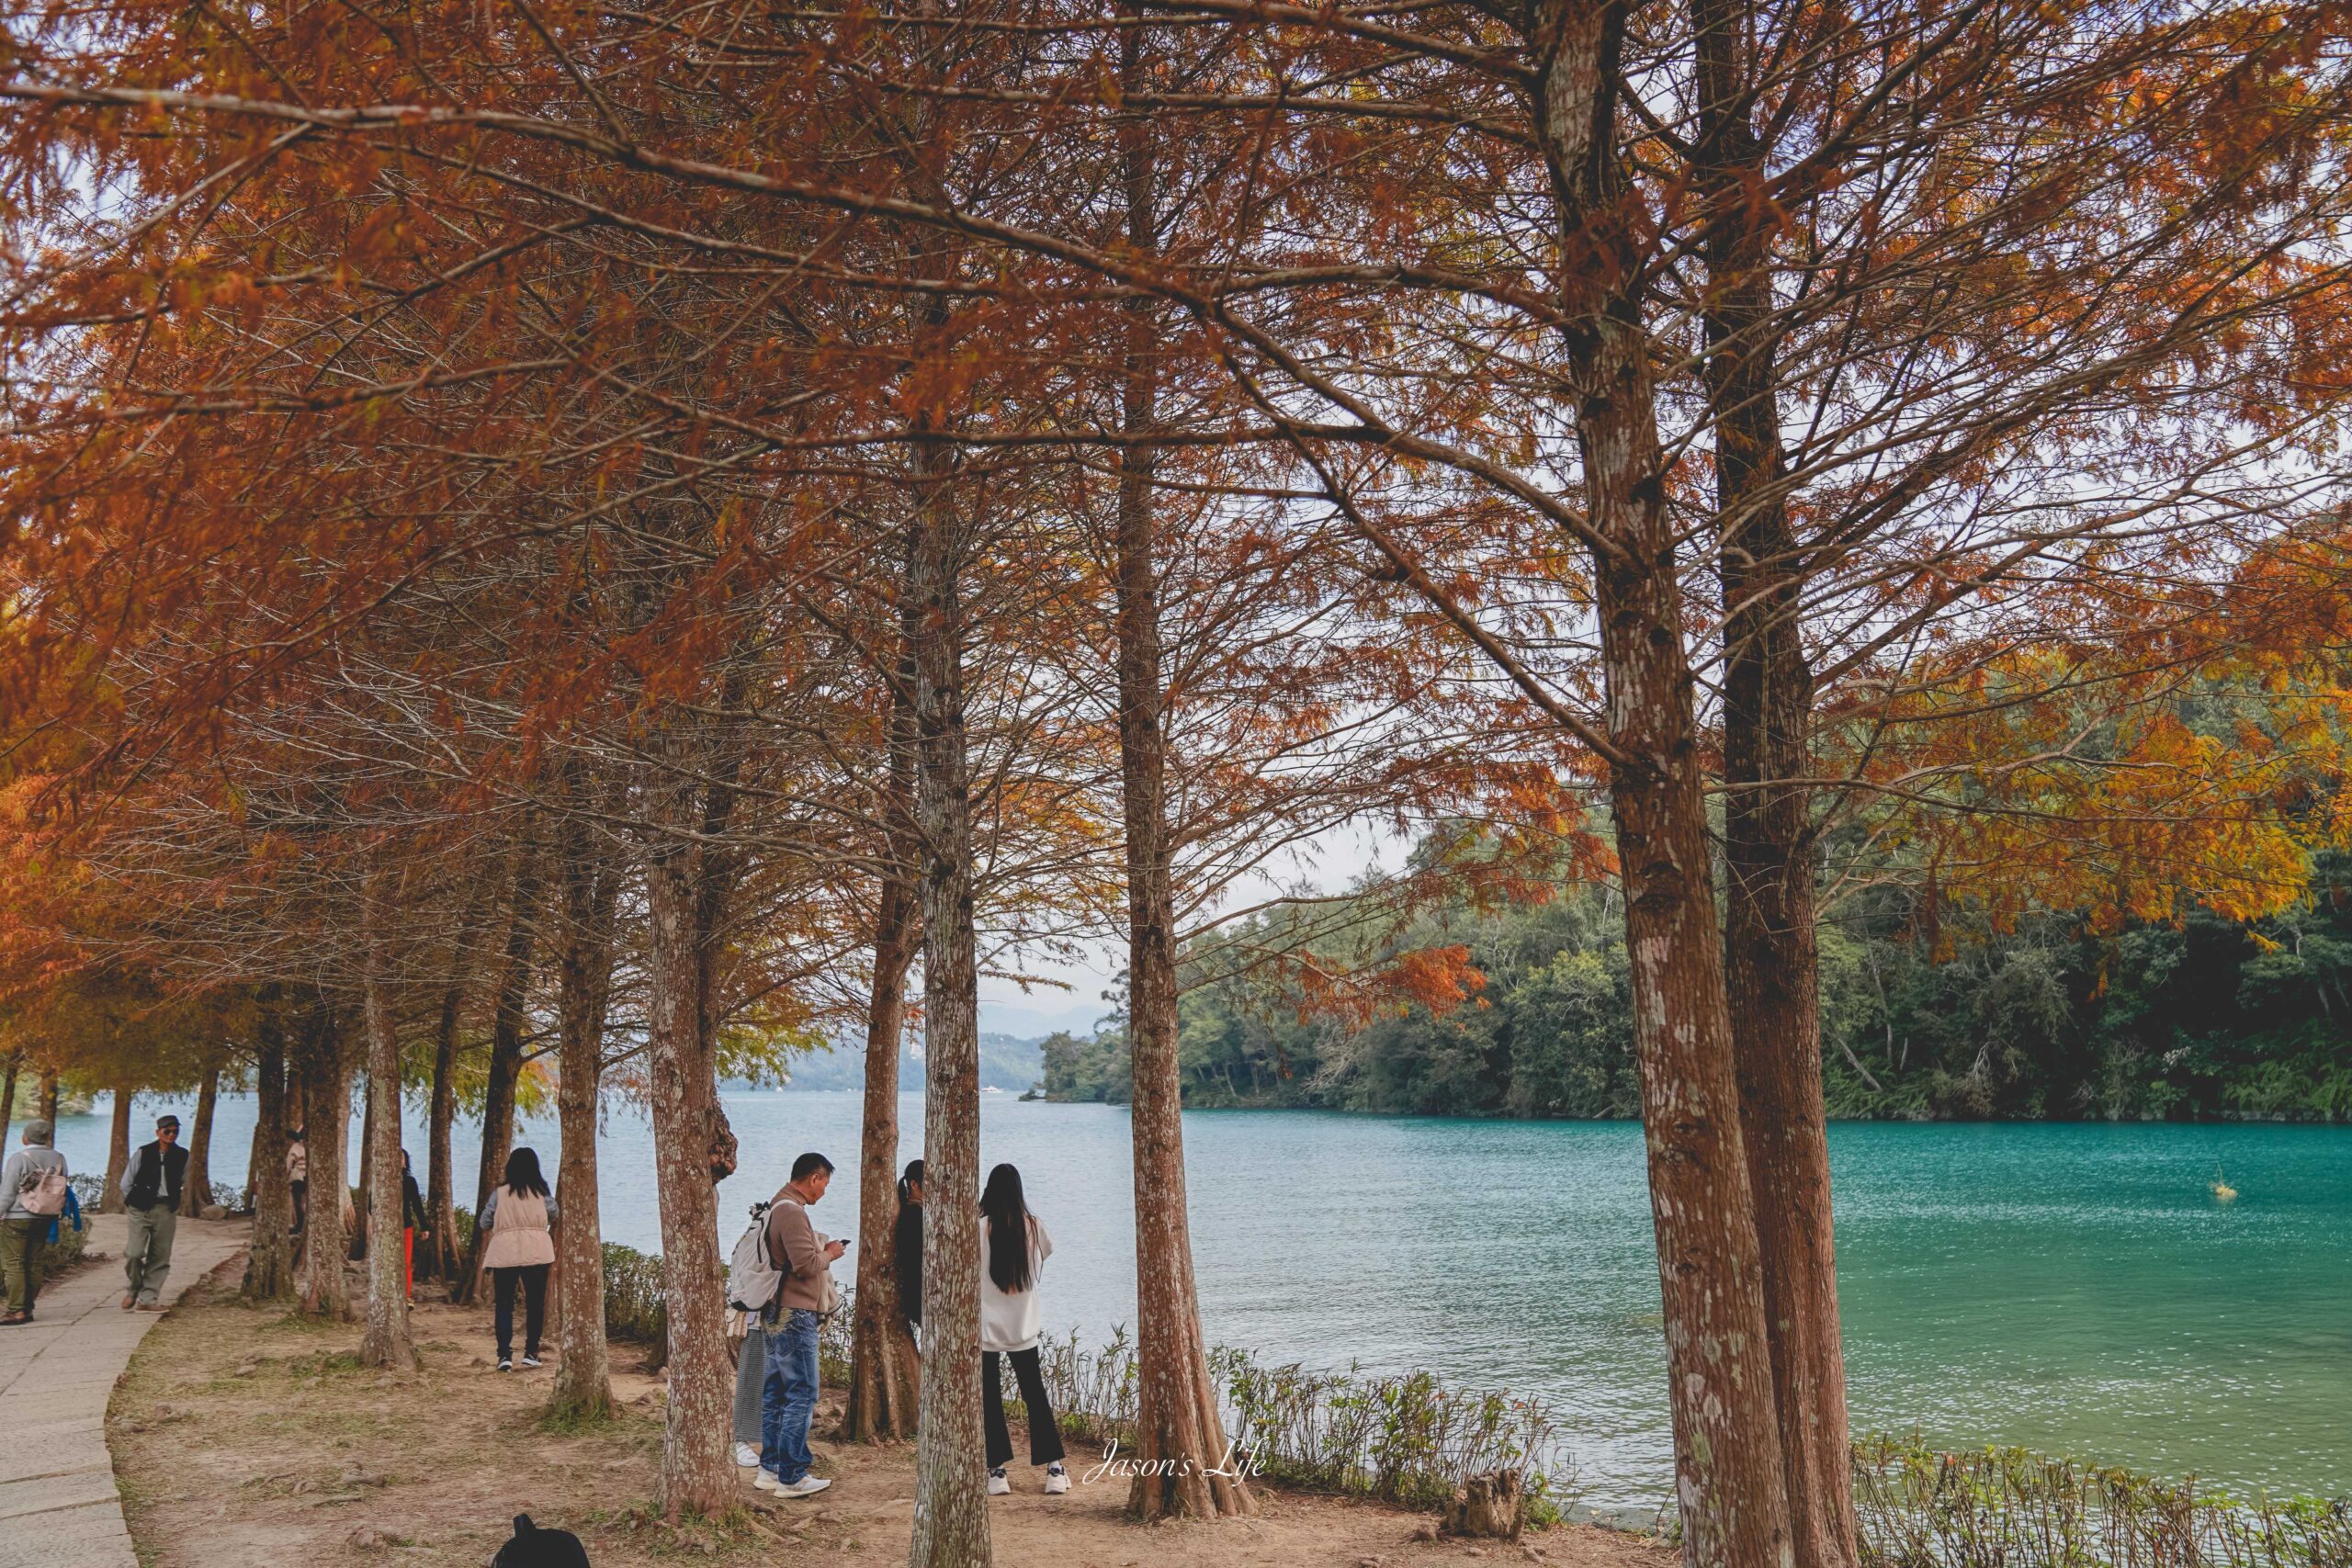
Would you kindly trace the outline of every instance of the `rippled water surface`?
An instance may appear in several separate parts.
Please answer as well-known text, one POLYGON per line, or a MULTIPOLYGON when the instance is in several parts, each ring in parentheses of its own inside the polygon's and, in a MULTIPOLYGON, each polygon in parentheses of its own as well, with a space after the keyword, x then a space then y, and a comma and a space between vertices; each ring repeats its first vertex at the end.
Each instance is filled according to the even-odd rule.
MULTIPOLYGON (((1857 1427, 1918 1427, 1938 1441, 2016 1443, 2238 1486, 2352 1493, 2352 1130, 2291 1127, 1848 1124, 1831 1134, 1851 1395, 1857 1427), (2242 1196, 2224 1206, 2209 1190, 2218 1167, 2242 1196)), ((1265 1111, 1197 1111, 1185 1120, 1203 1308, 1210 1338, 1277 1359, 1432 1371, 1464 1384, 1544 1395, 1558 1409, 1589 1497, 1646 1505, 1665 1495, 1668 1457, 1658 1299, 1637 1127, 1629 1123, 1521 1123, 1265 1111)), ((1131 1166, 1123 1109, 1032 1103, 985 1097, 983 1159, 1017 1162, 1057 1245, 1046 1281, 1047 1322, 1096 1338, 1132 1317, 1131 1166)), ((826 1229, 854 1232, 857 1100, 849 1094, 797 1092, 729 1095, 746 1169, 721 1190, 729 1239, 742 1206, 778 1184, 794 1153, 813 1146, 841 1162, 826 1229)), ((616 1112, 601 1140, 608 1236, 647 1248, 658 1243, 649 1133, 641 1118, 616 1112)), ((220 1109, 216 1179, 241 1179, 253 1121, 249 1103, 229 1100, 220 1109)), ((59 1142, 79 1170, 103 1159, 106 1130, 102 1114, 66 1121, 59 1142)), ((904 1156, 920 1152, 921 1098, 906 1097, 904 1156)), ((532 1122, 525 1134, 552 1156, 553 1125, 532 1122)))

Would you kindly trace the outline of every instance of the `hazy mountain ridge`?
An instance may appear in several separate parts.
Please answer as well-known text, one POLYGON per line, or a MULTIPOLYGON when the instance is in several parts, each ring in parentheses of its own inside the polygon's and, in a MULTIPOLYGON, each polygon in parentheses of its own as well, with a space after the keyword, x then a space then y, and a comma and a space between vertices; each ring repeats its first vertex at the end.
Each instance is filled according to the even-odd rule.
MULTIPOLYGON (((980 1034, 980 1086, 1015 1094, 1037 1085, 1043 1075, 1043 1037, 1023 1038, 994 1032, 980 1034)), ((863 1090, 865 1067, 862 1042, 843 1039, 793 1062, 787 1090, 863 1090)), ((909 1045, 901 1055, 899 1078, 901 1090, 920 1089, 923 1084, 924 1063, 920 1045, 909 1045)), ((751 1089, 763 1086, 729 1079, 726 1088, 751 1089)))

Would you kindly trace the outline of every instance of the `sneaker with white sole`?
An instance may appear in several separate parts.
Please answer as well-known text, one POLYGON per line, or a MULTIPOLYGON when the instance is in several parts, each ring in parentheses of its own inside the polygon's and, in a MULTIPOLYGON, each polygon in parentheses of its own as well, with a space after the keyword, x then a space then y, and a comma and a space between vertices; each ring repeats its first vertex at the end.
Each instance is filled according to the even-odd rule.
POLYGON ((1001 1466, 990 1469, 987 1489, 989 1495, 1010 1495, 1012 1490, 1006 1472, 1001 1466))
POLYGON ((808 1496, 829 1488, 833 1483, 829 1479, 818 1478, 812 1474, 805 1476, 798 1482, 780 1484, 773 1489, 777 1497, 795 1498, 808 1496))
POLYGON ((527 1354, 519 1359, 519 1365, 526 1369, 538 1369, 544 1364, 537 1357, 527 1354))
POLYGON ((1046 1495, 1062 1495, 1069 1492, 1070 1482, 1063 1464, 1057 1462, 1048 1467, 1044 1489, 1046 1495))
POLYGON ((760 1469, 756 1473, 753 1483, 756 1489, 764 1492, 775 1493, 783 1490, 785 1484, 775 1473, 764 1469, 760 1469))
POLYGON ((738 1467, 754 1467, 760 1463, 761 1450, 757 1445, 739 1442, 734 1445, 734 1459, 738 1467))
POLYGON ((503 1373, 511 1373, 514 1370, 514 1362, 509 1359, 501 1359, 497 1364, 497 1371, 503 1373))

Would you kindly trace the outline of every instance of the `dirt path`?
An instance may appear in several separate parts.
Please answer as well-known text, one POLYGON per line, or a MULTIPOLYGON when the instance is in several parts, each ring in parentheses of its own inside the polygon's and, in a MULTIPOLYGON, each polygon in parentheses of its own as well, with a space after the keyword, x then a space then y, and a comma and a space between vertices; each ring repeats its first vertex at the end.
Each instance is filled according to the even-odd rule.
MULTIPOLYGON (((634 1371, 616 1374, 626 1414, 614 1426, 582 1434, 547 1430, 537 1417, 550 1372, 499 1374, 490 1368, 487 1312, 422 1305, 415 1325, 426 1364, 421 1374, 378 1374, 356 1368, 357 1327, 316 1325, 209 1293, 192 1297, 149 1336, 114 1396, 107 1427, 131 1534, 151 1568, 210 1568, 222 1562, 298 1568, 369 1561, 480 1568, 519 1511, 582 1534, 596 1568, 693 1561, 740 1565, 805 1562, 881 1568, 904 1562, 914 1488, 910 1449, 877 1450, 819 1441, 820 1470, 837 1483, 819 1498, 782 1504, 744 1487, 752 1525, 732 1535, 673 1531, 652 1517, 660 1434, 657 1382, 634 1371)), ((1363 1503, 1272 1493, 1261 1518, 1239 1523, 1137 1528, 1121 1517, 1124 1486, 1103 1480, 1052 1499, 1039 1492, 1040 1473, 1015 1467, 1016 1495, 994 1505, 996 1562, 1011 1568, 1282 1568, 1377 1562, 1386 1568, 1502 1561, 1548 1562, 1568 1568, 1659 1568, 1674 1560, 1654 1544, 1589 1528, 1549 1529, 1519 1547, 1414 1540, 1423 1517, 1363 1503)), ((830 1395, 817 1429, 831 1426, 836 1404, 830 1395)))
MULTIPOLYGON (((110 1390, 143 1337, 167 1321, 150 1313, 121 1311, 121 1255, 128 1221, 120 1213, 91 1217, 88 1266, 42 1286, 32 1324, 0 1330, 0 1568, 135 1568, 103 1427, 110 1390)), ((172 1268, 163 1297, 168 1303, 243 1246, 243 1225, 182 1219, 178 1224, 172 1268)))

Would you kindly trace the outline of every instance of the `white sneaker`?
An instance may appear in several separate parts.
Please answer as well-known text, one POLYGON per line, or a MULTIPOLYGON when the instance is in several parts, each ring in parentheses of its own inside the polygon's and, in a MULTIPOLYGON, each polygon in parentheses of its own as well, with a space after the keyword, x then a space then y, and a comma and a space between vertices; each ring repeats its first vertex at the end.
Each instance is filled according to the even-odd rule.
POLYGON ((988 1495, 1009 1495, 1012 1491, 1005 1469, 999 1467, 990 1470, 987 1488, 988 1495))
POLYGON ((759 1446, 739 1442, 734 1445, 734 1460, 738 1467, 754 1467, 759 1464, 761 1453, 759 1446))
POLYGON ((544 1363, 537 1358, 527 1354, 519 1359, 519 1366, 527 1369, 539 1369, 544 1363))
POLYGON ((829 1479, 818 1478, 812 1474, 805 1476, 798 1482, 790 1483, 781 1483, 772 1489, 779 1497, 795 1498, 808 1496, 829 1488, 833 1483, 829 1479))
POLYGON ((1064 1466, 1058 1462, 1048 1466, 1044 1490, 1046 1495, 1062 1495, 1069 1492, 1070 1483, 1064 1466))
POLYGON ((764 1469, 760 1469, 756 1473, 753 1483, 756 1489, 763 1492, 777 1493, 784 1491, 786 1485, 774 1473, 764 1469))

